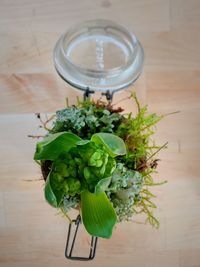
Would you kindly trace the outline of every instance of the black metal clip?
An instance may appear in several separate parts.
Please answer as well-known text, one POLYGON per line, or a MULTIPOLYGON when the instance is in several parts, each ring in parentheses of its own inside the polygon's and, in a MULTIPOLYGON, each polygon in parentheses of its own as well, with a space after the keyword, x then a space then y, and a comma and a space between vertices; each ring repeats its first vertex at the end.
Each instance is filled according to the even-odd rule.
POLYGON ((90 95, 95 93, 94 92, 94 91, 89 89, 89 87, 87 87, 85 91, 83 96, 84 100, 84 101, 88 98, 90 98, 90 95))
MULTIPOLYGON (((110 92, 108 89, 106 92, 102 92, 102 96, 105 96, 108 102, 111 103, 112 101, 114 92, 110 92)), ((83 97, 85 101, 86 99, 90 98, 90 95, 95 93, 95 92, 94 90, 90 90, 90 89, 88 86, 84 92, 83 97)))
POLYGON ((102 96, 106 96, 107 101, 110 103, 112 102, 114 92, 111 93, 108 89, 107 91, 102 93, 102 96))
POLYGON ((79 214, 76 219, 77 220, 73 220, 69 225, 67 239, 66 247, 65 252, 65 257, 71 260, 88 261, 94 259, 96 251, 97 243, 98 238, 93 236, 91 238, 90 248, 89 252, 89 256, 87 257, 83 257, 73 256, 73 251, 77 235, 79 226, 81 223, 81 217, 79 214), (76 226, 73 236, 72 236, 71 232, 72 230, 72 226, 73 222, 76 226), (72 240, 70 243, 70 239, 72 240), (70 244, 71 242, 71 246, 70 248, 70 244))

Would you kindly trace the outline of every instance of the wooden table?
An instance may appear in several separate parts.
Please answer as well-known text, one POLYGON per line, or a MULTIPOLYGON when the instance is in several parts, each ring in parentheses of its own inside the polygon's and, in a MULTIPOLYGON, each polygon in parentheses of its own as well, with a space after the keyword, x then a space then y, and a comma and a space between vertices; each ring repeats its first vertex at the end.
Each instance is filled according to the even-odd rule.
MULTIPOLYGON (((0 32, 1 36, 0 49, 0 140, 1 147, 0 160, 0 266, 9 267, 89 266, 157 267, 200 267, 200 119, 200 0, 194 0, 100 0, 71 1, 55 0, 34 0, 0 0, 0 32), (167 117, 159 123, 156 139, 159 144, 169 140, 169 148, 161 153, 161 161, 156 179, 167 179, 169 184, 153 189, 158 196, 156 202, 158 206, 156 214, 161 224, 159 231, 148 226, 134 223, 125 223, 117 227, 111 240, 100 239, 96 259, 90 263, 67 261, 64 256, 67 228, 67 221, 59 216, 55 216, 56 211, 45 202, 43 194, 44 181, 40 180, 40 171, 32 159, 36 140, 28 138, 28 134, 38 133, 38 122, 34 115, 35 112, 52 112, 64 106, 64 99, 67 95, 73 104, 77 95, 82 96, 79 92, 74 91, 59 78, 54 69, 52 59, 52 51, 58 37, 72 24, 88 19, 98 18, 111 19, 126 25, 134 31, 144 46, 146 57, 144 72, 136 84, 129 89, 136 91, 141 102, 148 104, 150 110, 161 114, 180 110, 178 114, 167 117)), ((134 112, 135 108, 128 100, 121 105, 134 112)), ((127 92, 115 96, 115 102, 126 96, 127 92)), ((80 243, 83 248, 87 242, 84 238, 80 243)))

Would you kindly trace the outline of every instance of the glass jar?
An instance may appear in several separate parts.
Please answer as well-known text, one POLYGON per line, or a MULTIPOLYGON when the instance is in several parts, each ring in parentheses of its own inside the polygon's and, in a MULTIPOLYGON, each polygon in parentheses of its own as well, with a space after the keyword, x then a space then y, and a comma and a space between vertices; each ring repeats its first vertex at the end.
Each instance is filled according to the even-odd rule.
POLYGON ((89 92, 102 91, 105 95, 105 92, 112 94, 117 91, 127 87, 134 82, 135 82, 141 73, 144 59, 144 54, 142 46, 134 34, 130 32, 123 26, 108 20, 90 20, 73 27, 61 36, 57 42, 54 51, 54 61, 55 67, 59 75, 67 82, 76 88, 84 91, 89 90, 89 92))
MULTIPOLYGON (((108 20, 94 20, 82 23, 73 27, 61 36, 57 42, 54 51, 54 61, 55 67, 59 75, 67 82, 76 88, 84 91, 84 97, 88 97, 92 93, 99 91, 107 97, 107 100, 111 101, 114 92, 124 89, 134 82, 139 76, 142 70, 144 55, 143 48, 135 35, 130 32, 123 26, 108 20)), ((84 257, 72 256, 72 254, 79 226, 81 219, 80 215, 78 215, 77 219, 72 221, 69 226, 65 254, 68 259, 79 260, 92 260, 95 256, 97 241, 97 237, 92 236, 89 251, 89 257, 84 257), (74 223, 75 230, 71 231, 74 223)))

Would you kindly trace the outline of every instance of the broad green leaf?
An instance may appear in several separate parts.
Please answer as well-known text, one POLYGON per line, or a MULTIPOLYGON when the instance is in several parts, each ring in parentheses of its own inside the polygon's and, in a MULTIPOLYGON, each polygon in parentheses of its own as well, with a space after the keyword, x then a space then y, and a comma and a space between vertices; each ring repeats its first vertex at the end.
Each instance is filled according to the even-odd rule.
POLYGON ((35 160, 55 160, 61 153, 69 151, 72 147, 76 146, 76 143, 82 139, 78 137, 78 136, 72 133, 68 132, 59 132, 61 133, 51 134, 47 137, 45 137, 42 141, 37 143, 36 150, 34 157, 35 160))
POLYGON ((63 191, 61 190, 57 190, 53 187, 52 180, 53 176, 51 171, 48 176, 46 181, 44 190, 45 198, 50 205, 54 207, 59 207, 59 206, 64 195, 63 191))
POLYGON ((95 194, 98 194, 105 191, 108 187, 109 186, 111 181, 111 177, 106 177, 108 178, 104 178, 99 181, 95 187, 95 194))
POLYGON ((122 155, 126 154, 126 147, 124 141, 119 137, 115 135, 108 133, 97 133, 92 136, 91 141, 92 141, 97 144, 101 144, 105 147, 107 152, 113 157, 120 155, 122 155))
POLYGON ((88 233, 94 236, 95 236, 106 238, 110 238, 111 237, 113 228, 117 221, 117 216, 113 207, 111 203, 104 192, 101 193, 97 195, 86 190, 81 193, 81 205, 82 217, 83 223, 88 233))

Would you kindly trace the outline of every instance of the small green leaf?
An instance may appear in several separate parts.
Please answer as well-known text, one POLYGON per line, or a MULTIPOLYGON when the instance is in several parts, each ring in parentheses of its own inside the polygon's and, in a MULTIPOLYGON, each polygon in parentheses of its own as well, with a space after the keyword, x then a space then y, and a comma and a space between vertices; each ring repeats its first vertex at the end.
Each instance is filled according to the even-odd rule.
POLYGON ((106 176, 104 177, 108 177, 111 176, 114 171, 116 167, 116 162, 114 158, 110 157, 109 156, 105 171, 104 175, 106 176))
POLYGON ((56 190, 53 186, 52 182, 53 176, 51 171, 48 176, 46 181, 44 190, 45 196, 45 198, 50 205, 57 208, 59 206, 64 195, 63 191, 61 190, 56 190))
POLYGON ((106 177, 108 178, 104 178, 99 181, 95 187, 95 194, 98 194, 105 191, 108 187, 109 186, 111 181, 111 177, 106 177))
POLYGON ((101 144, 105 147, 107 152, 108 152, 110 156, 114 157, 119 155, 123 155, 126 154, 126 147, 124 141, 119 137, 115 135, 108 133, 97 133, 92 136, 91 141, 92 141, 97 144, 101 144))
POLYGON ((81 193, 81 203, 82 217, 84 225, 88 233, 94 236, 102 237, 105 238, 109 238, 111 237, 113 228, 117 221, 117 216, 113 207, 111 203, 104 192, 101 193, 97 195, 86 190, 81 193))
POLYGON ((77 142, 78 143, 76 144, 81 146, 87 144, 91 142, 90 140, 81 140, 77 142))
POLYGON ((59 132, 61 133, 51 134, 49 136, 44 138, 43 141, 37 143, 36 150, 34 157, 35 160, 55 160, 61 154, 70 150, 71 148, 76 146, 77 142, 81 140, 78 136, 72 133, 68 132, 59 132))

